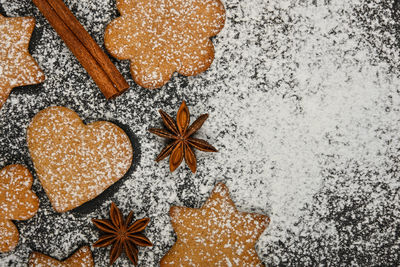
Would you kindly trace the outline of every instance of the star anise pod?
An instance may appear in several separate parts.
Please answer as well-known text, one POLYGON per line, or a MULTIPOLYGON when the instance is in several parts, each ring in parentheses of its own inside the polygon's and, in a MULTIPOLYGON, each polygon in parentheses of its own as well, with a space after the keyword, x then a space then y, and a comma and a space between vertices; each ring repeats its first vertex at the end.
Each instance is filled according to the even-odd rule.
POLYGON ((149 129, 150 132, 164 138, 170 139, 174 140, 165 147, 157 157, 156 160, 158 162, 170 155, 169 161, 170 167, 170 171, 172 172, 180 165, 184 157, 186 163, 190 168, 193 173, 196 173, 197 165, 196 157, 192 149, 192 147, 205 152, 217 152, 217 149, 204 140, 190 137, 201 128, 203 124, 208 118, 208 114, 202 114, 189 128, 190 118, 190 114, 185 102, 183 101, 178 111, 176 119, 176 124, 174 121, 167 113, 162 110, 158 110, 165 126, 169 130, 153 128, 149 129))
POLYGON ((110 264, 111 266, 122 253, 124 251, 132 263, 136 265, 138 261, 138 250, 137 246, 152 246, 151 241, 142 233, 148 224, 150 220, 149 218, 145 218, 138 220, 131 224, 133 217, 133 212, 131 211, 125 221, 121 212, 113 202, 110 209, 110 219, 92 219, 92 223, 98 228, 105 233, 92 245, 95 247, 104 247, 112 245, 110 255, 110 264))

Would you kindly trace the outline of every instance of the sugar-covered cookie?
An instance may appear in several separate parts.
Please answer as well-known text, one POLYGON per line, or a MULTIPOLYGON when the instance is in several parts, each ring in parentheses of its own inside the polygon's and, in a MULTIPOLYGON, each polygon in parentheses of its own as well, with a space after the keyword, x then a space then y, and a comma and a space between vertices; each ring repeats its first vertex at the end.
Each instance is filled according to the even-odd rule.
POLYGON ((224 26, 225 20, 225 10, 220 0, 117 0, 117 7, 122 16, 112 21, 105 31, 105 45, 109 52, 118 59, 129 59, 131 63, 131 73, 136 83, 146 88, 157 88, 162 86, 170 79, 172 74, 176 71, 183 75, 189 76, 198 74, 208 69, 214 58, 214 48, 210 38, 218 34, 224 26))
POLYGON ((31 174, 27 168, 21 165, 10 165, 0 170, 0 252, 7 252, 12 250, 17 246, 19 238, 19 234, 17 229, 11 220, 25 220, 29 219, 35 215, 39 207, 39 201, 36 195, 31 190, 33 179, 31 174))
POLYGON ((33 252, 30 256, 28 265, 31 267, 88 267, 94 267, 94 263, 91 251, 88 246, 84 246, 76 252, 69 258, 63 261, 59 261, 46 255, 37 252, 33 252))
POLYGON ((28 49, 31 35, 35 26, 35 22, 33 18, 26 17, 8 18, 0 15, 0 109, 7 99, 13 87, 35 84, 42 82, 45 78, 43 73, 40 69, 35 61, 29 53, 28 49))
POLYGON ((129 138, 123 130, 111 122, 100 121, 85 125, 75 112, 65 107, 51 107, 39 112, 33 119, 28 128, 27 135, 28 147, 37 175, 55 210, 59 212, 64 212, 72 209, 94 198, 125 175, 132 163, 133 151, 129 138))
POLYGON ((230 198, 228 188, 223 184, 219 182, 214 189, 211 195, 201 209, 197 209, 182 207, 171 207, 170 212, 172 225, 177 235, 177 241, 166 255, 161 259, 160 266, 239 266, 248 267, 263 266, 254 248, 256 242, 269 223, 269 218, 264 215, 251 213, 239 212, 230 198))

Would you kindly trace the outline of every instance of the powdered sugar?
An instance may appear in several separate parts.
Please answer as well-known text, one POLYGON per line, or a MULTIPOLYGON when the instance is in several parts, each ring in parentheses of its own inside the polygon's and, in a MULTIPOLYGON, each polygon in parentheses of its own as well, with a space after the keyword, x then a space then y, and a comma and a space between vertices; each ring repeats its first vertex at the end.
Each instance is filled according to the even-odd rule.
MULTIPOLYGON (((396 22, 391 16, 392 0, 347 1, 335 0, 326 1, 274 0, 224 1, 227 17, 225 27, 213 41, 215 48, 215 59, 209 70, 194 77, 173 76, 171 81, 161 90, 149 91, 135 85, 129 75, 129 62, 116 62, 133 87, 115 100, 106 101, 95 85, 54 32, 28 0, 0 1, 8 16, 34 15, 37 20, 36 34, 30 51, 48 77, 43 85, 35 88, 15 90, 0 111, 0 166, 15 163, 26 163, 36 178, 34 188, 41 200, 40 211, 30 221, 17 223, 21 234, 20 244, 12 254, 2 254, 0 263, 4 265, 23 265, 32 249, 60 259, 64 259, 83 244, 90 244, 97 240, 98 233, 89 220, 93 217, 106 217, 111 200, 115 201, 124 213, 133 209, 137 218, 148 217, 152 219, 145 235, 154 242, 154 247, 139 249, 140 266, 155 266, 176 240, 168 214, 171 204, 198 208, 205 202, 217 180, 225 181, 239 210, 267 214, 272 222, 256 245, 257 252, 266 265, 365 265, 397 264, 399 260, 399 241, 396 233, 399 224, 398 141, 399 125, 399 67, 396 22), (67 106, 77 112, 86 123, 102 120, 114 121, 134 138, 138 159, 130 173, 84 215, 75 211, 59 214, 53 211, 38 181, 26 147, 26 128, 35 113, 51 105, 67 106), (188 168, 182 167, 170 175, 167 160, 156 164, 153 160, 165 144, 145 130, 162 124, 157 112, 160 108, 174 115, 182 100, 186 100, 193 118, 208 112, 210 116, 196 137, 207 139, 220 153, 195 153, 199 161, 197 174, 193 176, 188 168)), ((105 27, 118 16, 114 1, 70 0, 66 2, 95 39, 102 45, 105 27)), ((96 264, 103 267, 108 263, 108 251, 93 249, 96 264)), ((128 259, 121 257, 116 264, 128 265, 128 259)))

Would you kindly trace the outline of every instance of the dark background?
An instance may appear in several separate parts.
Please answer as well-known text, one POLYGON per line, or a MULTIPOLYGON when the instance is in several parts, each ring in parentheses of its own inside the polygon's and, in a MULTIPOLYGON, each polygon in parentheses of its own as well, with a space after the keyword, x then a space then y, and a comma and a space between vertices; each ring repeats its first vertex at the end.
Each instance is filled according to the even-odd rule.
MULTIPOLYGON (((283 1, 224 1, 227 12, 227 24, 222 33, 213 39, 216 49, 216 59, 209 71, 195 77, 186 77, 176 74, 168 84, 159 90, 147 90, 135 85, 129 73, 129 62, 120 62, 112 59, 131 85, 130 90, 115 100, 106 101, 89 77, 31 2, 27 0, 0 1, 0 13, 7 16, 34 16, 37 23, 30 45, 30 51, 46 74, 45 84, 16 88, 0 112, 0 166, 19 163, 27 166, 34 175, 33 189, 40 199, 40 210, 32 220, 15 222, 20 232, 20 243, 14 252, 0 255, 0 266, 24 266, 31 251, 38 251, 59 259, 65 259, 81 246, 95 242, 100 235, 89 220, 108 217, 109 203, 114 200, 126 214, 133 209, 137 218, 150 217, 152 221, 145 233, 156 245, 152 248, 140 249, 140 266, 155 266, 174 242, 175 236, 169 222, 168 211, 171 204, 200 208, 216 181, 223 180, 230 187, 234 200, 240 209, 268 214, 272 222, 257 246, 257 252, 267 266, 398 266, 400 262, 400 241, 399 118, 400 71, 399 58, 400 32, 400 1, 378 0, 354 1, 315 0, 283 1), (35 175, 26 144, 26 127, 37 112, 51 105, 62 105, 75 110, 86 123, 101 120, 111 121, 125 130, 133 143, 135 154, 133 165, 126 176, 93 201, 65 214, 55 213, 35 175), (279 136, 280 131, 266 125, 280 113, 267 99, 280 99, 288 102, 288 122, 296 121, 308 116, 306 104, 309 96, 324 95, 323 86, 301 83, 297 70, 302 63, 296 55, 304 52, 300 45, 316 36, 318 46, 320 39, 334 39, 332 46, 338 54, 328 57, 332 51, 310 56, 310 61, 337 58, 336 68, 325 72, 359 70, 368 79, 373 76, 374 86, 368 89, 380 91, 375 104, 356 110, 360 115, 342 114, 335 117, 336 129, 326 129, 326 136, 304 147, 328 148, 327 153, 316 153, 319 185, 312 190, 302 182, 297 190, 305 193, 286 195, 270 188, 279 183, 285 186, 297 183, 296 173, 287 181, 278 174, 274 180, 274 168, 265 168, 275 163, 266 151, 278 152, 261 141, 259 150, 247 146, 260 140, 268 140, 267 136, 256 132, 259 128, 277 135, 276 142, 289 142, 287 155, 302 142, 279 136), (167 160, 157 164, 153 161, 165 142, 147 133, 146 128, 162 126, 157 110, 161 108, 174 116, 184 98, 195 117, 208 112, 211 117, 199 134, 220 150, 218 156, 199 152, 199 172, 193 176, 184 164, 173 174, 169 174, 167 160), (381 144, 375 155, 369 155, 371 144, 354 145, 354 155, 341 154, 341 147, 351 147, 369 131, 374 132, 373 141, 381 144), (360 136, 354 138, 351 126, 347 129, 340 123, 346 120, 339 116, 354 116, 360 136), (323 30, 315 27, 332 18, 341 22, 340 26, 320 35, 323 30), (357 40, 355 47, 343 45, 348 39, 357 40), (250 101, 258 96, 265 102, 250 101), (356 54, 360 52, 367 51, 361 59, 356 54), (232 99, 244 106, 232 105, 232 99), (366 117, 372 121, 363 124, 366 117), (283 202, 285 210, 278 209, 283 202), (247 113, 247 119, 240 118, 247 113)), ((106 25, 118 15, 114 1, 71 1, 65 1, 92 36, 104 47, 102 38, 106 25)), ((109 249, 92 249, 97 266, 108 266, 109 249)), ((114 265, 127 266, 128 259, 123 255, 114 265)), ((335 85, 364 83, 355 79, 335 85)), ((298 155, 298 162, 307 161, 308 154, 298 155)), ((297 127, 285 137, 297 136, 297 127)), ((297 166, 288 158, 287 169, 297 166)), ((310 78, 323 74, 308 72, 310 78)), ((304 172, 314 169, 305 164, 304 172)), ((317 105, 316 114, 324 109, 317 105)))

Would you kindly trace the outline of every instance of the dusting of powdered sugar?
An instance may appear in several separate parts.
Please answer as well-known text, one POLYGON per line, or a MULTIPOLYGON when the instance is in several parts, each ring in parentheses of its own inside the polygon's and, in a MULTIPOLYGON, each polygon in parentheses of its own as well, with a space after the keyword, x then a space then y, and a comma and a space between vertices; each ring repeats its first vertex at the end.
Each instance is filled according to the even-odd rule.
MULTIPOLYGON (((115 201, 125 215, 132 209, 136 219, 150 216, 151 220, 145 235, 154 243, 153 247, 139 248, 139 266, 155 266, 176 241, 168 213, 170 206, 201 207, 217 181, 224 181, 230 190, 232 199, 240 211, 255 212, 268 215, 272 221, 255 247, 266 266, 287 265, 321 265, 341 266, 394 265, 399 262, 399 174, 399 98, 398 17, 393 16, 393 0, 273 0, 223 1, 226 11, 225 27, 213 40, 215 48, 215 60, 206 72, 190 78, 174 74, 169 83, 159 90, 150 91, 135 85, 129 73, 129 61, 114 61, 131 85, 131 89, 114 100, 107 101, 73 56, 29 0, 0 0, 5 16, 35 16, 37 24, 29 50, 47 76, 43 85, 13 91, 0 112, 0 166, 24 162, 35 176, 33 188, 41 200, 39 212, 30 220, 16 223, 20 232, 20 240, 15 252, 0 255, 0 265, 17 266, 25 264, 31 251, 38 251, 59 259, 64 259, 81 246, 95 242, 100 235, 89 219, 107 217, 110 201, 115 201), (38 180, 28 153, 25 134, 30 121, 38 111, 53 105, 66 106, 78 113, 85 123, 106 119, 120 126, 131 136, 138 155, 131 171, 104 197, 84 214, 74 210, 60 215, 53 210, 38 180), (147 128, 162 126, 158 113, 159 108, 174 116, 182 100, 186 100, 193 118, 209 112, 209 118, 196 136, 207 140, 218 149, 219 153, 205 153, 197 151, 198 169, 194 176, 184 164, 170 175, 167 160, 157 163, 153 161, 164 146, 163 140, 148 133, 147 128)), ((68 0, 67 4, 95 39, 104 49, 103 38, 106 26, 119 16, 114 1, 68 0)), ((96 266, 106 266, 109 261, 109 249, 92 248, 96 266)), ((123 255, 114 265, 125 266, 130 261, 123 255)))

